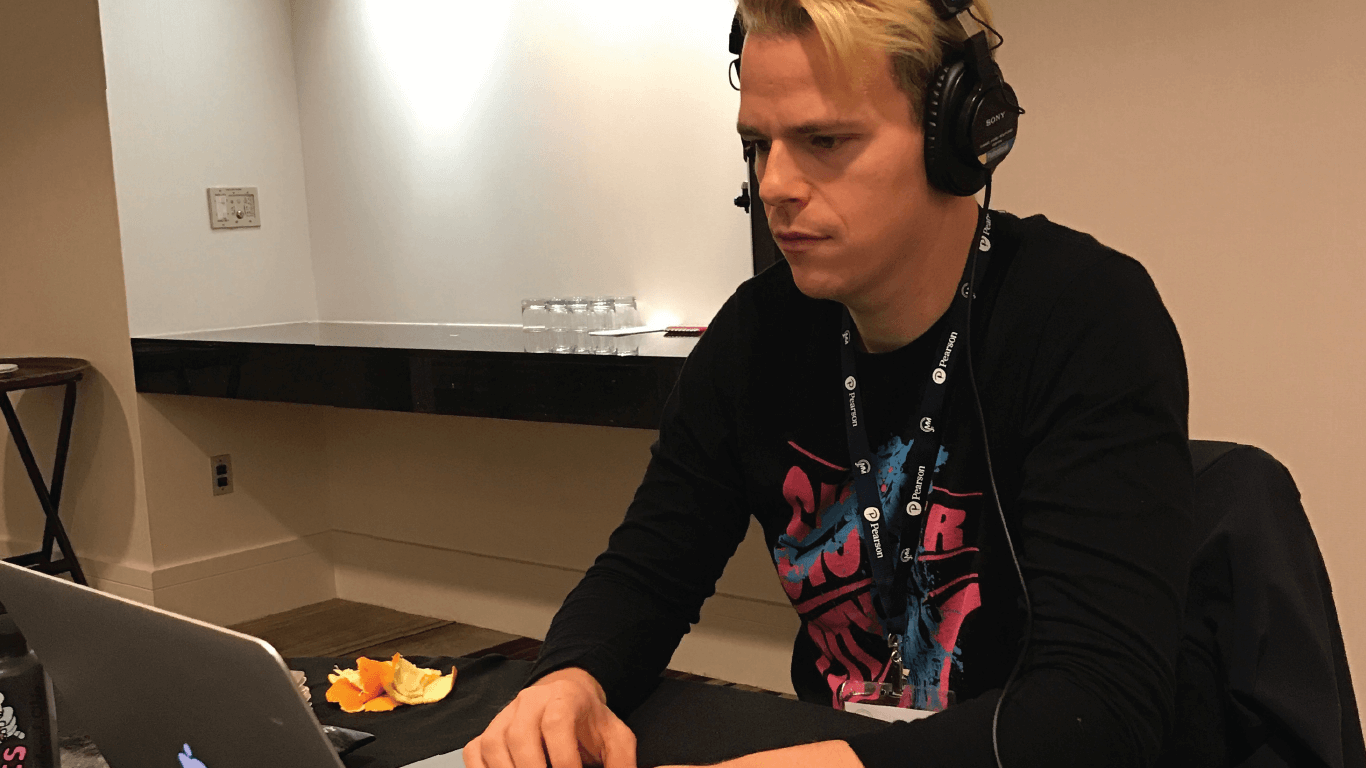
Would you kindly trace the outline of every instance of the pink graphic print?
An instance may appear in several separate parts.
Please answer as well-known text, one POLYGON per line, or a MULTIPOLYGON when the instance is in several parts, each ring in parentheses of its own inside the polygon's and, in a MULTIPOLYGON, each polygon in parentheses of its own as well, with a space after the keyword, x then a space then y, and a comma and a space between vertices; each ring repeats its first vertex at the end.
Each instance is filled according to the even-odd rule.
POLYGON ((981 606, 980 589, 977 581, 973 581, 956 592, 941 605, 940 610, 942 618, 935 639, 936 644, 947 651, 942 658, 937 688, 938 701, 947 706, 950 676, 953 659, 952 651, 957 647, 958 636, 964 621, 969 614, 981 606))
MULTIPOLYGON (((833 694, 845 680, 860 681, 873 678, 884 666, 883 660, 868 649, 877 647, 882 631, 872 604, 871 580, 863 569, 862 544, 850 488, 812 480, 805 469, 792 465, 783 482, 783 496, 792 514, 773 554, 782 586, 806 624, 805 630, 820 652, 816 668, 826 677, 833 694)), ((793 445, 794 449, 820 466, 843 470, 793 445)))
MULTIPOLYGON (((820 653, 815 665, 830 687, 832 705, 838 707, 838 692, 843 682, 883 681, 887 675, 884 631, 875 608, 872 582, 864 560, 860 519, 847 471, 789 442, 800 456, 784 476, 781 493, 791 513, 772 553, 783 588, 804 622, 804 629, 820 653), (835 484, 815 479, 813 474, 840 480, 835 484)), ((951 673, 957 662, 958 640, 966 618, 981 605, 980 590, 971 555, 977 552, 965 527, 981 493, 955 494, 936 488, 925 518, 925 532, 917 553, 913 584, 907 601, 912 623, 901 647, 915 692, 909 692, 905 705, 934 710, 944 709, 949 699, 951 673)), ((898 441, 878 452, 878 472, 885 508, 896 509, 904 478, 900 470, 906 446, 898 441)))
POLYGON ((978 552, 978 547, 964 546, 966 537, 964 526, 969 514, 964 507, 970 499, 980 500, 981 494, 953 494, 935 489, 935 493, 947 497, 954 506, 934 501, 926 512, 925 533, 916 559, 920 567, 915 575, 920 594, 910 596, 911 608, 920 616, 921 642, 902 649, 915 690, 913 707, 942 711, 948 705, 951 675, 960 633, 967 616, 981 605, 979 575, 971 569, 971 559, 958 557, 978 552))

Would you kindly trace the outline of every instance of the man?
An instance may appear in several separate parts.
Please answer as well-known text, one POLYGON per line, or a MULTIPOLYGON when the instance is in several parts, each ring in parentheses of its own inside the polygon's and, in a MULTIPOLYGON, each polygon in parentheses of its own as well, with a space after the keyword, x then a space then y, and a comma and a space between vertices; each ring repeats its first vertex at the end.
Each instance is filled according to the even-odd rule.
MULTIPOLYGON (((530 684, 465 751, 473 767, 634 766, 634 737, 619 718, 646 695, 744 535, 751 513, 761 522, 781 582, 802 619, 792 661, 794 687, 803 699, 839 708, 866 704, 939 713, 864 736, 749 755, 735 766, 984 766, 1005 765, 1152 765, 1171 724, 1175 659, 1188 556, 1184 543, 1193 485, 1186 439, 1187 385, 1180 339, 1150 280, 1138 263, 1042 217, 1019 219, 933 185, 926 163, 926 110, 934 107, 933 76, 948 46, 965 39, 961 20, 937 16, 923 0, 740 0, 747 35, 741 65, 740 133, 755 149, 760 196, 785 262, 744 283, 723 307, 687 362, 668 405, 649 469, 621 526, 554 620, 530 684), (1024 656, 995 722, 1002 691, 1023 648, 1024 656)), ((989 25, 989 11, 978 1, 973 13, 989 25)))

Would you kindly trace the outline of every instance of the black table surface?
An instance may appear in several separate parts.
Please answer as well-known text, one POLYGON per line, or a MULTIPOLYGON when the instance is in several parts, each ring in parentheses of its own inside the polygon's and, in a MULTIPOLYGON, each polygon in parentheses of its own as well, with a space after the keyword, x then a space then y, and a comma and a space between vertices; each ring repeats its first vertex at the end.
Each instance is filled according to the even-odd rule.
POLYGON ((17 370, 8 374, 0 373, 0 393, 55 385, 67 382, 80 380, 91 364, 84 359, 53 357, 0 357, 0 364, 12 363, 19 366, 17 370))
POLYGON ((696 339, 648 334, 616 337, 619 348, 636 354, 554 354, 528 351, 528 335, 516 326, 308 322, 138 338, 131 339, 137 392, 333 406, 337 407, 652 429, 657 429, 663 406, 696 339))
MULTIPOLYGON (((821 706, 768 695, 690 681, 661 679, 657 690, 626 720, 638 739, 637 760, 641 768, 672 764, 706 765, 758 751, 853 736, 887 727, 883 722, 821 706)), ((315 711, 322 723, 371 732, 377 739, 342 759, 349 768, 394 768, 459 749, 476 736, 521 689, 532 667, 532 663, 491 656, 476 659, 414 656, 411 660, 423 667, 458 671, 454 691, 440 703, 399 708, 391 712, 346 714, 324 698, 333 666, 354 667, 354 659, 298 658, 289 660, 289 667, 306 672, 315 711)))
MULTIPOLYGON (((216 330, 138 336, 139 340, 225 343, 238 344, 275 344, 408 350, 524 353, 527 337, 519 326, 490 324, 389 323, 309 321, 216 330)), ((615 337, 622 347, 638 348, 638 355, 644 357, 685 358, 697 341, 690 337, 667 337, 657 332, 615 337)))

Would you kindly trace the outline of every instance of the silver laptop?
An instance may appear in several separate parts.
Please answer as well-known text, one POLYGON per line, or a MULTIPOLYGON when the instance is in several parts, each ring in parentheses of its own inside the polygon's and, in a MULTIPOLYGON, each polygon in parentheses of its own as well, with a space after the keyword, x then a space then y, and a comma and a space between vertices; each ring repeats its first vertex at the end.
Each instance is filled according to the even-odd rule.
MULTIPOLYGON (((264 641, 0 561, 0 597, 62 695, 62 703, 98 746, 111 768, 265 768, 276 765, 297 768, 339 768, 343 766, 275 649, 264 641)), ((459 751, 420 762, 422 768, 464 768, 459 751)))

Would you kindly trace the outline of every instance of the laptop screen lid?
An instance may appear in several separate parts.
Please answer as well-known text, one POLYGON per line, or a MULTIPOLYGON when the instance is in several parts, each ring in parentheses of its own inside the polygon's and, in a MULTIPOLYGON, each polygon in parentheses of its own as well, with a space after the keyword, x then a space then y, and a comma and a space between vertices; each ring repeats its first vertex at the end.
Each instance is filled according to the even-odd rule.
POLYGON ((263 768, 274 765, 304 768, 343 768, 278 652, 264 641, 0 561, 0 598, 61 693, 62 702, 95 742, 112 768, 263 768))

